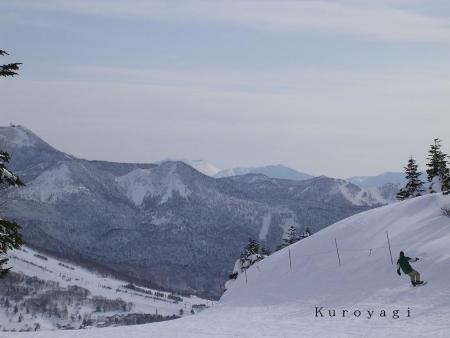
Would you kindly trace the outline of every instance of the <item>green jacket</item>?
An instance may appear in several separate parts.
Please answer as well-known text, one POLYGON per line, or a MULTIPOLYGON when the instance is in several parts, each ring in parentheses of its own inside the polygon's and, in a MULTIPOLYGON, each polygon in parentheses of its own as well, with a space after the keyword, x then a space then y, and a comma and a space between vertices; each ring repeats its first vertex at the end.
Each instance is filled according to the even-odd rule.
POLYGON ((413 269, 409 263, 409 261, 416 261, 419 259, 415 258, 415 260, 413 260, 409 257, 405 256, 402 256, 398 259, 397 264, 397 271, 399 271, 401 267, 401 271, 402 270, 404 274, 408 274, 413 271, 413 269))

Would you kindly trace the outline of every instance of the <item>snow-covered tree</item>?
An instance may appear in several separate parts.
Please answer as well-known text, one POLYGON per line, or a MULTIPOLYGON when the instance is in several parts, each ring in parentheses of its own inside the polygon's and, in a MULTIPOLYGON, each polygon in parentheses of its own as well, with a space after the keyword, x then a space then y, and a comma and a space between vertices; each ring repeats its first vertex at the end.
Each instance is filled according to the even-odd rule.
POLYGON ((300 237, 298 233, 297 228, 292 225, 291 225, 288 230, 285 237, 283 238, 283 242, 284 246, 287 246, 292 244, 300 240, 300 237))
MULTIPOLYGON (((3 268, 8 261, 8 258, 3 258, 7 251, 13 249, 18 248, 23 244, 23 240, 19 232, 20 227, 17 223, 4 220, 0 218, 0 277, 6 275, 10 268, 3 268)), ((0 191, 11 187, 15 187, 23 185, 22 181, 12 172, 6 166, 10 159, 9 153, 0 150, 0 191)), ((0 66, 0 76, 4 77, 17 75, 16 71, 21 63, 13 63, 0 66)), ((9 54, 4 51, 0 50, 0 56, 7 55, 9 54)))
POLYGON ((421 181, 420 178, 421 173, 418 170, 418 166, 414 158, 411 156, 409 160, 407 165, 404 167, 405 171, 405 176, 407 181, 404 187, 402 187, 395 197, 399 200, 403 200, 415 197, 420 196, 423 191, 424 191, 423 186, 424 182, 421 181))
POLYGON ((308 228, 310 227, 306 227, 306 228, 300 236, 300 239, 303 239, 308 237, 312 235, 312 231, 308 228))
POLYGON ((225 290, 228 289, 229 284, 234 280, 238 278, 238 276, 251 266, 257 262, 263 259, 267 256, 262 250, 266 251, 266 249, 261 249, 261 245, 254 239, 250 238, 246 246, 245 247, 243 252, 240 257, 235 263, 233 271, 229 276, 229 279, 225 285, 225 290))
POLYGON ((284 235, 282 239, 282 243, 277 247, 277 250, 279 250, 296 242, 300 240, 301 238, 296 228, 292 224, 288 229, 285 235, 284 235))
POLYGON ((264 255, 260 252, 261 250, 261 245, 254 239, 250 238, 240 258, 240 264, 241 270, 248 268, 256 262, 264 258, 264 255))
POLYGON ((436 138, 433 143, 430 147, 427 166, 428 168, 427 170, 428 180, 430 183, 429 189, 430 193, 439 192, 443 192, 446 194, 450 193, 450 173, 449 169, 447 165, 447 161, 448 155, 444 153, 441 149, 442 147, 440 138, 436 138))
POLYGON ((260 244, 254 239, 250 238, 247 245, 246 246, 242 255, 244 257, 248 257, 252 255, 258 254, 260 250, 260 244))

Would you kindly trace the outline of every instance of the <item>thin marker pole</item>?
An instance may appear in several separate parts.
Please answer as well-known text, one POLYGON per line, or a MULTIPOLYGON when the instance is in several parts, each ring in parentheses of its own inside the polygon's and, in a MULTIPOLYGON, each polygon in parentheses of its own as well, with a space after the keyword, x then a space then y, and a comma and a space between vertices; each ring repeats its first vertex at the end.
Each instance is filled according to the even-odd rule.
POLYGON ((290 249, 288 246, 288 251, 289 261, 290 269, 292 272, 292 268, 291 253, 290 249))
POLYGON ((388 232, 387 230, 386 233, 387 239, 389 250, 391 262, 392 265, 394 265, 393 260, 391 249, 389 237, 388 232))
POLYGON ((246 285, 248 283, 247 274, 247 269, 244 270, 245 276, 246 285))
POLYGON ((335 237, 335 244, 338 258, 339 266, 341 266, 341 262, 339 252, 337 243, 337 239, 335 237))

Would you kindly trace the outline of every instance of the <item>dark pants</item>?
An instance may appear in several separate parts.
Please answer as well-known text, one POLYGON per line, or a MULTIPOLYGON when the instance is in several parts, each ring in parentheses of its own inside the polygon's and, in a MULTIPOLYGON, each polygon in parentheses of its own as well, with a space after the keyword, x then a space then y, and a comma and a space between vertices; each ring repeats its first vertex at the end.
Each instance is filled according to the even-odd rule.
POLYGON ((414 270, 407 274, 409 275, 411 279, 411 283, 414 284, 420 281, 420 273, 414 270))

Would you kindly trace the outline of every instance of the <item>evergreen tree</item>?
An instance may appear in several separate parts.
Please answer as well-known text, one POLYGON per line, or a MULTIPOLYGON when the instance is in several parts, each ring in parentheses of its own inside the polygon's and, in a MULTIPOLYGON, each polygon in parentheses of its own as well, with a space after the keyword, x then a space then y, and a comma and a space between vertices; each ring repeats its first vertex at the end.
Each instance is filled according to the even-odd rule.
MULTIPOLYGON (((18 75, 19 74, 15 71, 19 70, 19 65, 20 67, 21 63, 8 63, 10 64, 6 64, 0 65, 0 76, 5 77, 18 75)), ((9 55, 6 51, 0 50, 0 56, 9 55)))
MULTIPOLYGON (((240 262, 239 267, 241 273, 255 263, 265 258, 260 252, 261 250, 261 245, 255 239, 249 238, 247 245, 245 246, 244 250, 239 259, 240 262)), ((239 273, 238 271, 234 271, 229 275, 230 279, 236 279, 239 273)))
MULTIPOLYGON (((8 260, 7 258, 2 258, 6 254, 8 250, 17 249, 23 244, 23 239, 19 232, 20 227, 17 223, 8 221, 0 218, 0 278, 6 275, 11 268, 4 268, 5 264, 7 264, 8 260)), ((0 190, 4 190, 10 187, 15 187, 23 185, 22 181, 7 168, 6 165, 10 158, 9 153, 0 150, 0 190)))
POLYGON ((278 246, 277 245, 276 251, 283 249, 283 248, 292 244, 298 241, 302 238, 298 233, 297 229, 293 226, 290 226, 287 231, 285 235, 282 239, 282 243, 278 246))
POLYGON ((418 166, 414 158, 410 156, 407 166, 404 167, 405 171, 405 176, 407 181, 404 187, 400 189, 396 196, 397 200, 403 200, 415 197, 420 196, 423 191, 423 183, 420 179, 421 174, 418 170, 418 166))
POLYGON ((296 228, 292 225, 293 226, 290 226, 285 237, 283 239, 283 245, 284 247, 292 244, 300 240, 300 237, 296 228))
POLYGON ((440 190, 446 194, 450 193, 450 172, 447 166, 447 161, 448 155, 442 152, 441 147, 441 141, 439 138, 435 138, 433 143, 430 147, 427 166, 430 169, 427 169, 428 180, 430 183, 430 189, 429 187, 431 193, 440 192, 436 190, 440 189, 435 186, 441 184, 440 190))
POLYGON ((252 255, 257 254, 259 253, 260 249, 260 244, 255 240, 251 238, 250 237, 248 243, 246 246, 244 250, 243 256, 246 258, 252 255))
POLYGON ((443 190, 442 190, 444 195, 446 195, 450 194, 450 173, 445 179, 444 177, 443 184, 443 190))
MULTIPOLYGON (((6 275, 10 268, 4 268, 4 265, 8 262, 8 258, 2 258, 6 254, 8 250, 19 248, 23 243, 23 240, 19 232, 20 226, 16 223, 7 221, 0 218, 0 278, 6 275)), ((0 150, 0 189, 3 190, 12 187, 23 186, 22 182, 14 173, 9 170, 6 166, 10 159, 9 153, 0 150)), ((17 71, 20 63, 10 63, 12 64, 0 65, 0 76, 4 77, 17 75, 17 71)), ((7 55, 9 54, 4 51, 0 50, 0 56, 7 55)))

